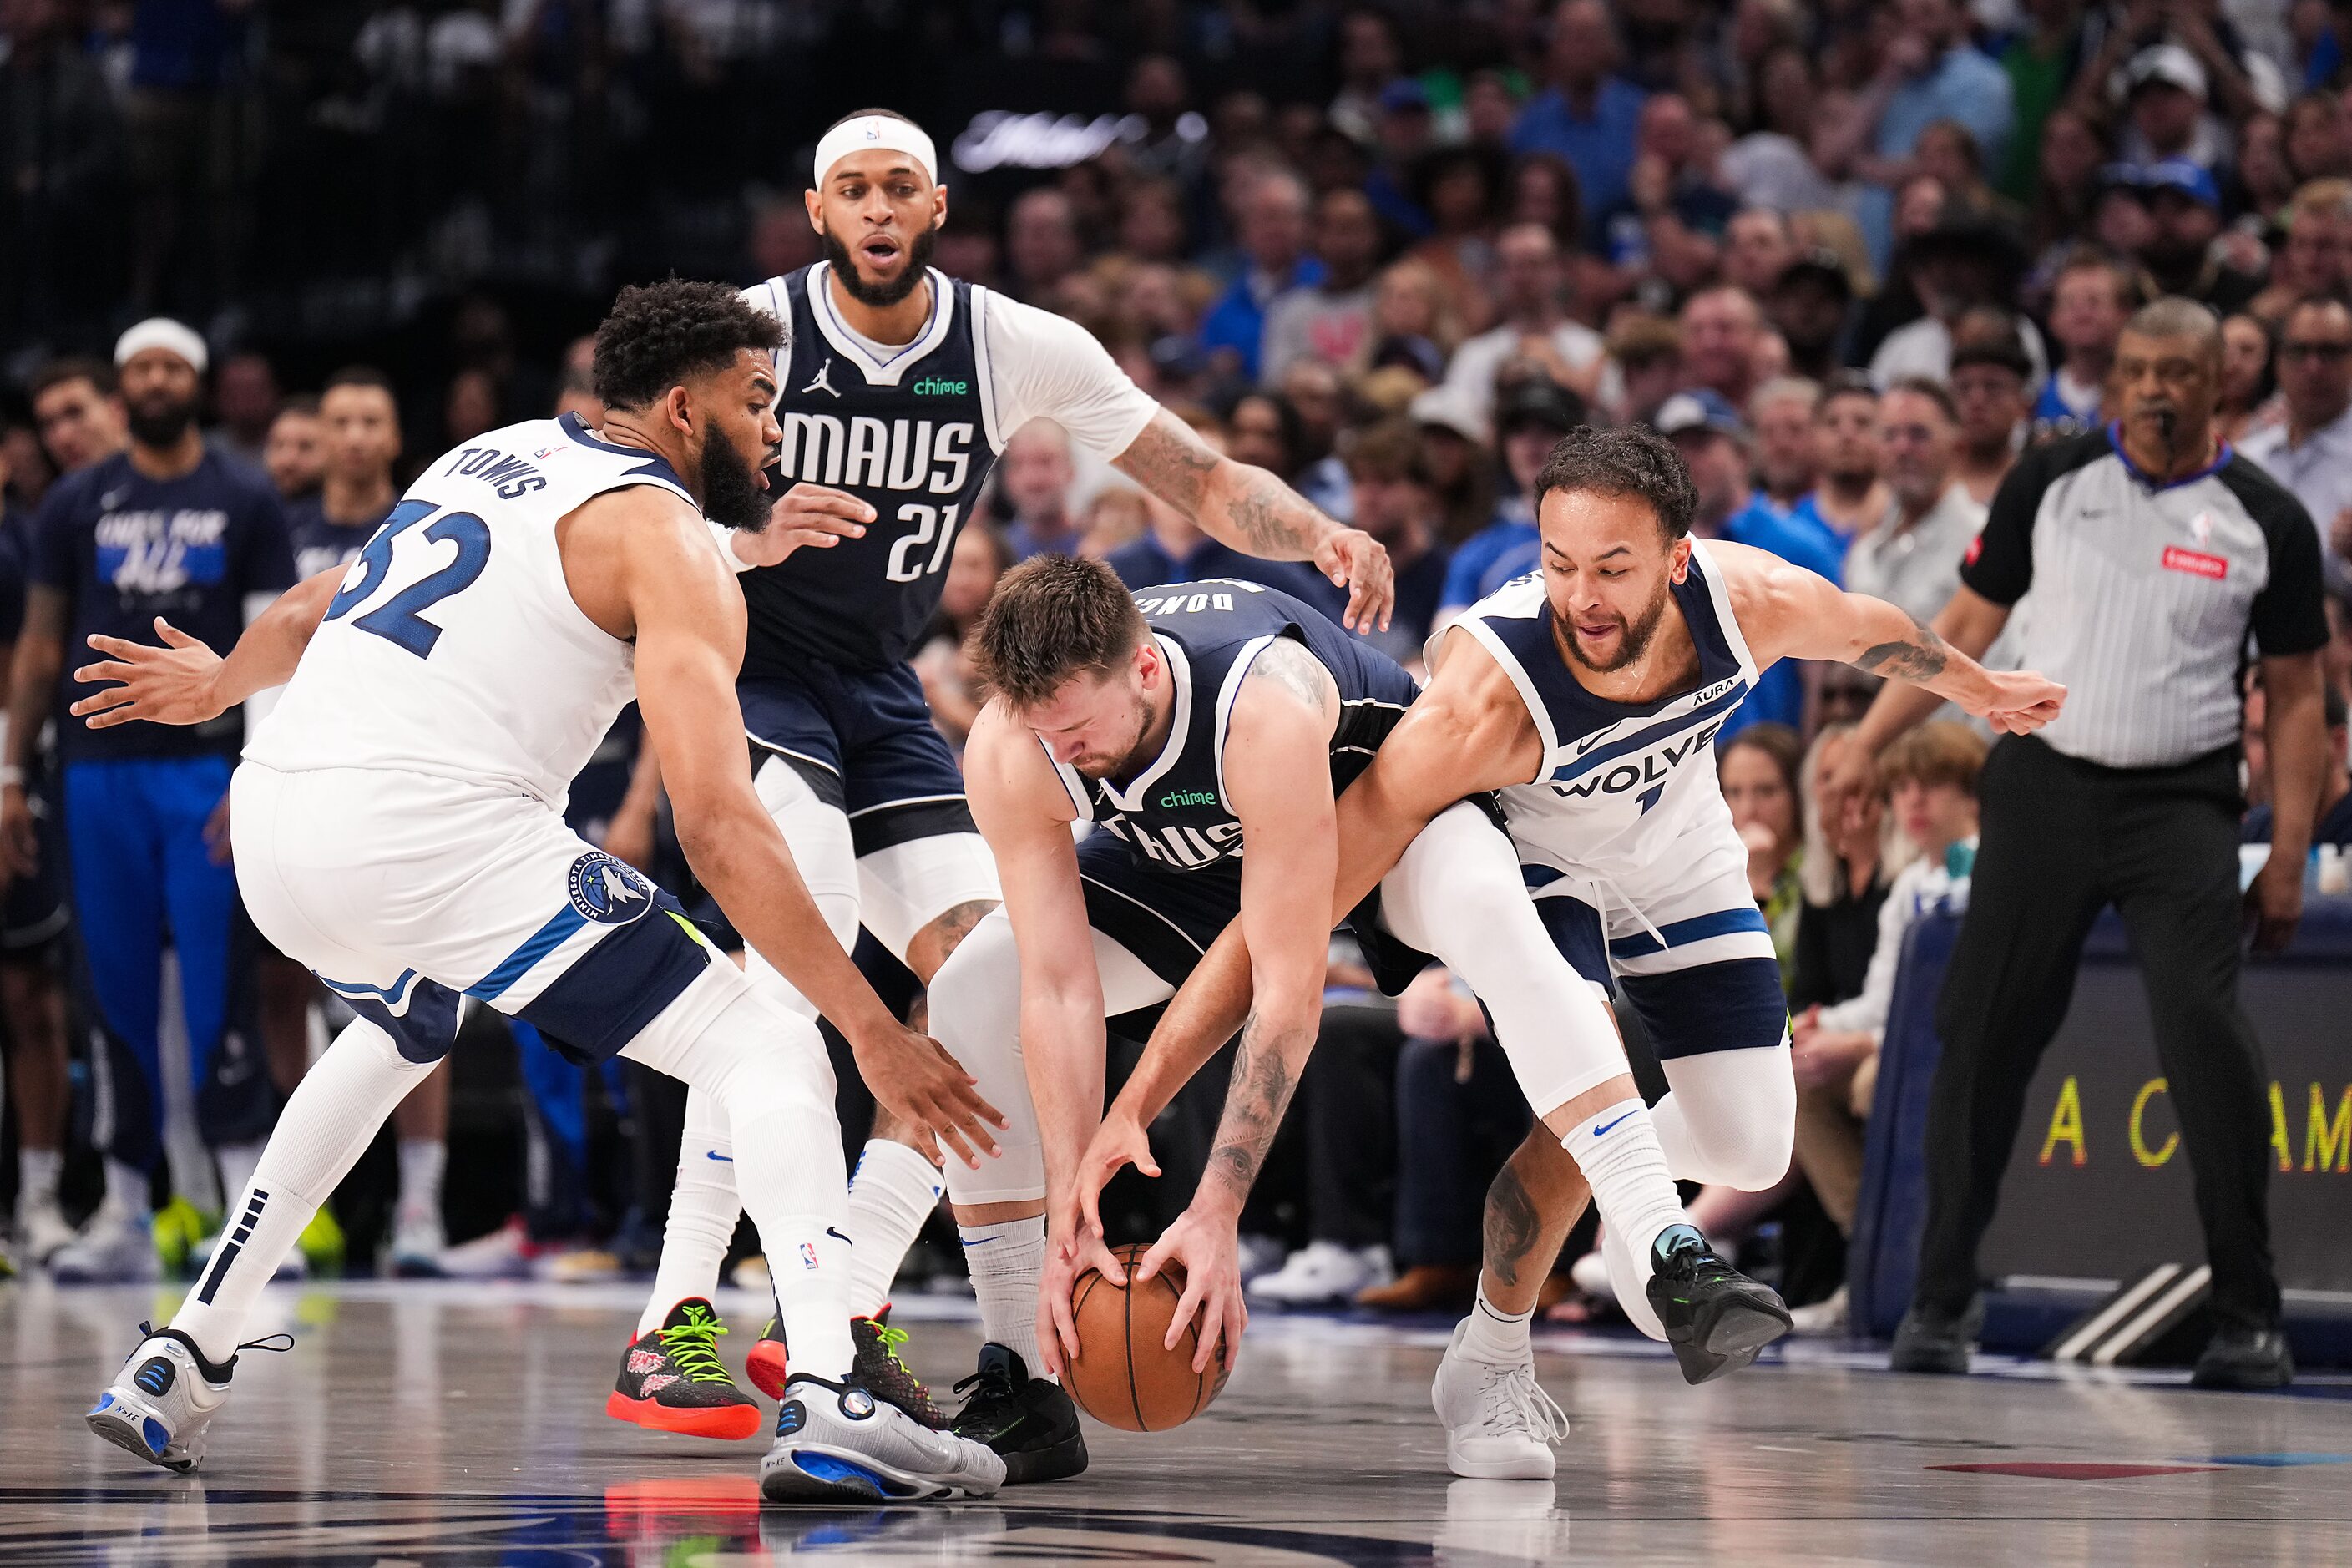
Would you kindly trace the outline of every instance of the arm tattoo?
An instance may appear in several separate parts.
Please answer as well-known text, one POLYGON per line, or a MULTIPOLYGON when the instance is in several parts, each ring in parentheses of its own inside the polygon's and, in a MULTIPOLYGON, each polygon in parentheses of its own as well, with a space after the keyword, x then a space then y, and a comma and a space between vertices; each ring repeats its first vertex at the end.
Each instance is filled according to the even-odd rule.
POLYGON ((1296 1083, 1277 1043, 1262 1038, 1254 1015, 1241 1035, 1226 1100, 1209 1163, 1209 1173, 1223 1176, 1237 1195, 1247 1195, 1274 1138, 1296 1083))
POLYGON ((1942 673, 1948 665, 1948 645, 1932 629, 1913 620, 1913 637, 1904 640, 1879 644, 1870 647, 1852 661, 1856 667, 1873 674, 1916 682, 1925 682, 1942 673))
POLYGON ((1499 1170, 1487 1193, 1484 1214, 1483 1261, 1507 1287, 1517 1285, 1521 1266, 1538 1261, 1529 1255, 1540 1237, 1542 1220, 1520 1179, 1507 1163, 1499 1170))
POLYGON ((1115 463, 1151 494, 1192 517, 1197 517, 1210 479, 1222 458, 1179 420, 1164 412, 1155 416, 1115 463))
POLYGON ((1328 694, 1336 694, 1336 683, 1320 661, 1302 645, 1285 637, 1279 637, 1262 650, 1250 666, 1244 680, 1265 680, 1297 697, 1317 712, 1325 712, 1328 694))
POLYGON ((1312 556, 1316 540, 1330 524, 1318 510, 1269 472, 1245 465, 1235 465, 1241 492, 1231 499, 1226 510, 1235 528, 1251 545, 1252 552, 1265 558, 1282 558, 1279 552, 1304 557, 1312 556))

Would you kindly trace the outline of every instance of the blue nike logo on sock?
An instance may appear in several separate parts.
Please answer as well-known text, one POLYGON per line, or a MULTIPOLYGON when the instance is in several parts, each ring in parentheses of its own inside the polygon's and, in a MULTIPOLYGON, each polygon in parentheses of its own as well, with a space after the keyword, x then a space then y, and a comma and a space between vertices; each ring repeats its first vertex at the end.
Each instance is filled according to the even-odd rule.
POLYGON ((733 1163, 731 1156, 720 1154, 715 1151, 706 1151, 706 1158, 712 1161, 723 1163, 733 1163))
POLYGON ((1595 1126, 1592 1130, 1592 1136, 1597 1138, 1603 1135, 1630 1117, 1634 1112, 1626 1112, 1606 1124, 1595 1126))

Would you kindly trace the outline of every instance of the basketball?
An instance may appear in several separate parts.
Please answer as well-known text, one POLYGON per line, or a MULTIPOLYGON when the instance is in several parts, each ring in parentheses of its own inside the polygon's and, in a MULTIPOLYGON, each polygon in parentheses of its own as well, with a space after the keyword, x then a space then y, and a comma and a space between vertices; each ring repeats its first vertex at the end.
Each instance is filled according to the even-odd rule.
MULTIPOLYGON (((1152 1278, 1119 1289, 1094 1269, 1078 1278, 1072 1308, 1080 1347, 1065 1373, 1064 1386, 1083 1411, 1100 1422, 1129 1431, 1162 1431, 1184 1424, 1207 1407, 1225 1384, 1226 1369, 1219 1360, 1204 1373, 1196 1373, 1192 1364, 1199 1348, 1197 1316, 1172 1351, 1162 1346, 1186 1282, 1181 1265, 1170 1261, 1152 1278)), ((1132 1244, 1113 1250, 1130 1275, 1148 1248, 1132 1244)))

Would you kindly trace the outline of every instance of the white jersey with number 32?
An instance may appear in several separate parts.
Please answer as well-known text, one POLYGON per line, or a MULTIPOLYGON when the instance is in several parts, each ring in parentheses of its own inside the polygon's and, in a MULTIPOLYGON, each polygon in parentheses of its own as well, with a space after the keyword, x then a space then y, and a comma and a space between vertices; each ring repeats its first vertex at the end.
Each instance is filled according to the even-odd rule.
POLYGON ((679 478, 658 455, 595 439, 575 415, 492 430, 436 459, 415 482, 351 567, 278 703, 248 741, 246 758, 271 770, 380 769, 436 775, 531 796, 561 810, 570 784, 634 692, 633 647, 593 624, 571 595, 557 542, 557 523, 596 494, 649 484, 694 502, 679 478))

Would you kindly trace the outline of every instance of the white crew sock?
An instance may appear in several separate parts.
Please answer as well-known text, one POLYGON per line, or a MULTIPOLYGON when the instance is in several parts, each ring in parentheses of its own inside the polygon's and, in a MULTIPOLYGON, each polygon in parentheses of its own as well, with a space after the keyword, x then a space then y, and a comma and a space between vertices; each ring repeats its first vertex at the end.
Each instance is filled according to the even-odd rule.
POLYGON ((1630 1098, 1582 1118, 1562 1143, 1586 1176, 1611 1238, 1635 1265, 1639 1278, 1614 1279, 1621 1300, 1645 1289, 1655 1239, 1664 1229, 1691 1223, 1681 1205, 1649 1110, 1641 1099, 1630 1098))
POLYGON ((1460 1348, 1466 1358, 1488 1364, 1510 1366, 1532 1363, 1530 1324, 1535 1308, 1517 1313, 1506 1312, 1488 1300, 1482 1279, 1460 1348))
POLYGON ((233 1197, 252 1184, 254 1173, 261 1160, 264 1145, 260 1142, 220 1143, 214 1151, 224 1197, 233 1197))
POLYGON ((404 1214, 440 1215, 446 1158, 446 1142, 436 1138, 400 1139, 398 1145, 399 1185, 398 1210, 404 1214))
POLYGON ((848 1185, 848 1231, 852 1241, 850 1309, 853 1317, 871 1317, 884 1307, 903 1257, 937 1205, 942 1187, 942 1174, 919 1151, 888 1139, 872 1139, 865 1146, 848 1185))
POLYGON ((986 1339, 1018 1352, 1033 1375, 1042 1375, 1035 1316, 1045 1249, 1045 1226, 1043 1215, 959 1228, 982 1313, 986 1339))
MULTIPOLYGON (((710 1091, 696 1086, 689 1089, 678 1163, 655 1284, 635 1331, 639 1337, 661 1325, 679 1300, 692 1298, 710 1299, 718 1288, 719 1275, 741 1212, 730 1128, 710 1091)), ((781 1244, 762 1236, 762 1245, 772 1248, 781 1244)), ((771 1258, 772 1271, 781 1264, 771 1258)))
POLYGON ((58 1200, 62 1167, 62 1153, 59 1150, 19 1147, 19 1207, 24 1210, 41 1205, 54 1205, 58 1200))
POLYGON ((104 1163, 106 1205, 122 1215, 136 1218, 151 1214, 151 1184, 148 1173, 110 1157, 104 1163))

